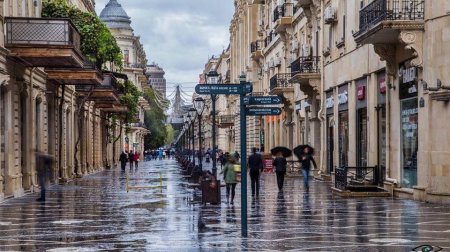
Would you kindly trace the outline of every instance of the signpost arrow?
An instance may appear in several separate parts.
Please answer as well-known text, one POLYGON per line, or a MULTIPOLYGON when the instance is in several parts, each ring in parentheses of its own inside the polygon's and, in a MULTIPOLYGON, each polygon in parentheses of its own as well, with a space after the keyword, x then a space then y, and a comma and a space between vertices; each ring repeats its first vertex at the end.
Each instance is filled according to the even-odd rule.
POLYGON ((280 115, 282 111, 281 108, 275 107, 250 107, 246 108, 246 115, 249 116, 258 116, 275 115, 280 115))
POLYGON ((247 105, 264 105, 281 104, 282 100, 281 101, 281 97, 277 96, 248 96, 244 98, 244 104, 247 105))

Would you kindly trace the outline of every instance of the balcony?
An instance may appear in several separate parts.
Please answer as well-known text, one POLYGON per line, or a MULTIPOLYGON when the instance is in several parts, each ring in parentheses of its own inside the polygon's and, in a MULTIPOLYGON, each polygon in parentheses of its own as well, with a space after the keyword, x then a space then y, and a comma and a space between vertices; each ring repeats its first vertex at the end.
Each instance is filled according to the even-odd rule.
POLYGON ((263 49, 265 45, 265 44, 264 40, 258 40, 254 42, 253 42, 250 44, 251 58, 256 61, 263 57, 263 49))
POLYGON ((424 0, 376 0, 360 10, 360 18, 359 31, 354 34, 355 41, 360 44, 394 44, 398 43, 401 31, 424 30, 424 17, 425 5, 424 0))
POLYGON ((282 5, 278 6, 274 9, 273 16, 273 21, 275 24, 274 29, 275 29, 277 33, 282 34, 286 32, 287 28, 291 26, 293 21, 294 11, 294 4, 292 3, 285 3, 282 5))
POLYGON ((10 56, 20 60, 29 66, 38 67, 56 67, 61 68, 70 67, 75 68, 83 66, 84 58, 80 50, 80 34, 69 19, 22 18, 13 18, 9 17, 5 18, 6 28, 6 37, 5 46, 10 52, 10 56))
POLYGON ((236 116, 232 115, 221 115, 219 116, 219 120, 218 127, 221 128, 228 128, 234 126, 234 123, 236 116))
POLYGON ((300 83, 300 88, 304 93, 311 94, 312 91, 316 91, 320 92, 320 83, 321 79, 320 66, 320 56, 312 56, 306 57, 302 56, 297 59, 291 63, 291 78, 288 82, 295 83, 300 83))
POLYGON ((103 77, 100 72, 93 64, 89 63, 84 63, 84 68, 57 68, 45 69, 47 75, 47 79, 62 85, 75 85, 79 86, 86 85, 100 85, 103 81, 103 77))
POLYGON ((114 77, 112 73, 103 73, 103 80, 101 84, 97 86, 76 85, 76 92, 82 96, 88 96, 87 99, 89 101, 95 101, 96 107, 102 109, 102 110, 107 109, 113 108, 114 106, 119 104, 119 93, 117 87, 117 81, 115 77, 114 77))
POLYGON ((290 77, 291 79, 291 74, 289 73, 278 73, 273 76, 270 80, 270 94, 283 96, 286 98, 290 98, 291 94, 293 95, 294 91, 294 89, 293 84, 289 82, 290 77))

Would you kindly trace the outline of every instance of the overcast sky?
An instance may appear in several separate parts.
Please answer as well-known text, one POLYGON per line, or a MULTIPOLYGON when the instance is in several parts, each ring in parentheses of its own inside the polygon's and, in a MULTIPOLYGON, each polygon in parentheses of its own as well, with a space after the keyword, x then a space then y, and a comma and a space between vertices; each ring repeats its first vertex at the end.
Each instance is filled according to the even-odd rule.
MULTIPOLYGON (((174 90, 175 83, 180 83, 185 91, 191 93, 209 56, 219 54, 229 45, 229 26, 234 10, 233 0, 118 0, 131 18, 135 35, 141 36, 141 43, 144 45, 149 63, 154 62, 158 63, 166 72, 168 95, 174 90)), ((98 15, 109 0, 96 0, 96 8, 98 15)))

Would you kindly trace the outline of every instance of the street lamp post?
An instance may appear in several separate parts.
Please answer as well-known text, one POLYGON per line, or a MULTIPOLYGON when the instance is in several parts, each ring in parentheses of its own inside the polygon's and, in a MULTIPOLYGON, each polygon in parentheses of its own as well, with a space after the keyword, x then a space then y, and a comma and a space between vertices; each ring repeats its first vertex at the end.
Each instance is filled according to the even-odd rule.
POLYGON ((190 157, 189 153, 190 143, 189 139, 190 135, 190 128, 189 124, 188 117, 187 115, 184 115, 184 134, 185 150, 184 155, 187 156, 189 161, 190 161, 190 157))
POLYGON ((195 168, 195 135, 194 131, 195 129, 194 125, 195 119, 195 114, 197 113, 195 108, 190 108, 189 111, 188 118, 190 119, 190 123, 192 130, 191 129, 192 137, 192 151, 193 165, 195 168))
POLYGON ((201 97, 196 97, 194 101, 195 110, 196 110, 198 117, 198 124, 199 130, 198 128, 199 146, 199 166, 201 172, 202 170, 202 132, 201 125, 202 115, 205 105, 204 99, 201 97))
MULTIPOLYGON (((216 156, 216 96, 215 94, 211 94, 212 106, 212 122, 213 120, 212 127, 212 146, 213 144, 212 153, 212 158, 213 164, 212 171, 213 175, 217 178, 217 166, 216 161, 217 163, 216 156)), ((214 69, 207 74, 207 84, 217 84, 218 82, 218 74, 214 69)))

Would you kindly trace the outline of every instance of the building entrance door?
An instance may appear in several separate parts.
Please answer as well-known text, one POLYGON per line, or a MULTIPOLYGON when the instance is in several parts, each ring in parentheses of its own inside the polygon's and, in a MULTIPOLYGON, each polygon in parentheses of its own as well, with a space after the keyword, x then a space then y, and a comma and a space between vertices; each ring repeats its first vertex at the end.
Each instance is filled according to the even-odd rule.
POLYGON ((367 108, 358 109, 357 114, 357 152, 357 166, 363 167, 367 166, 367 108))
POLYGON ((417 184, 417 162, 418 140, 418 113, 417 98, 401 100, 401 130, 402 152, 402 164, 403 168, 402 175, 402 187, 411 188, 417 184))
POLYGON ((334 164, 333 160, 334 154, 334 121, 332 116, 328 116, 327 119, 327 172, 331 174, 333 171, 334 164))

